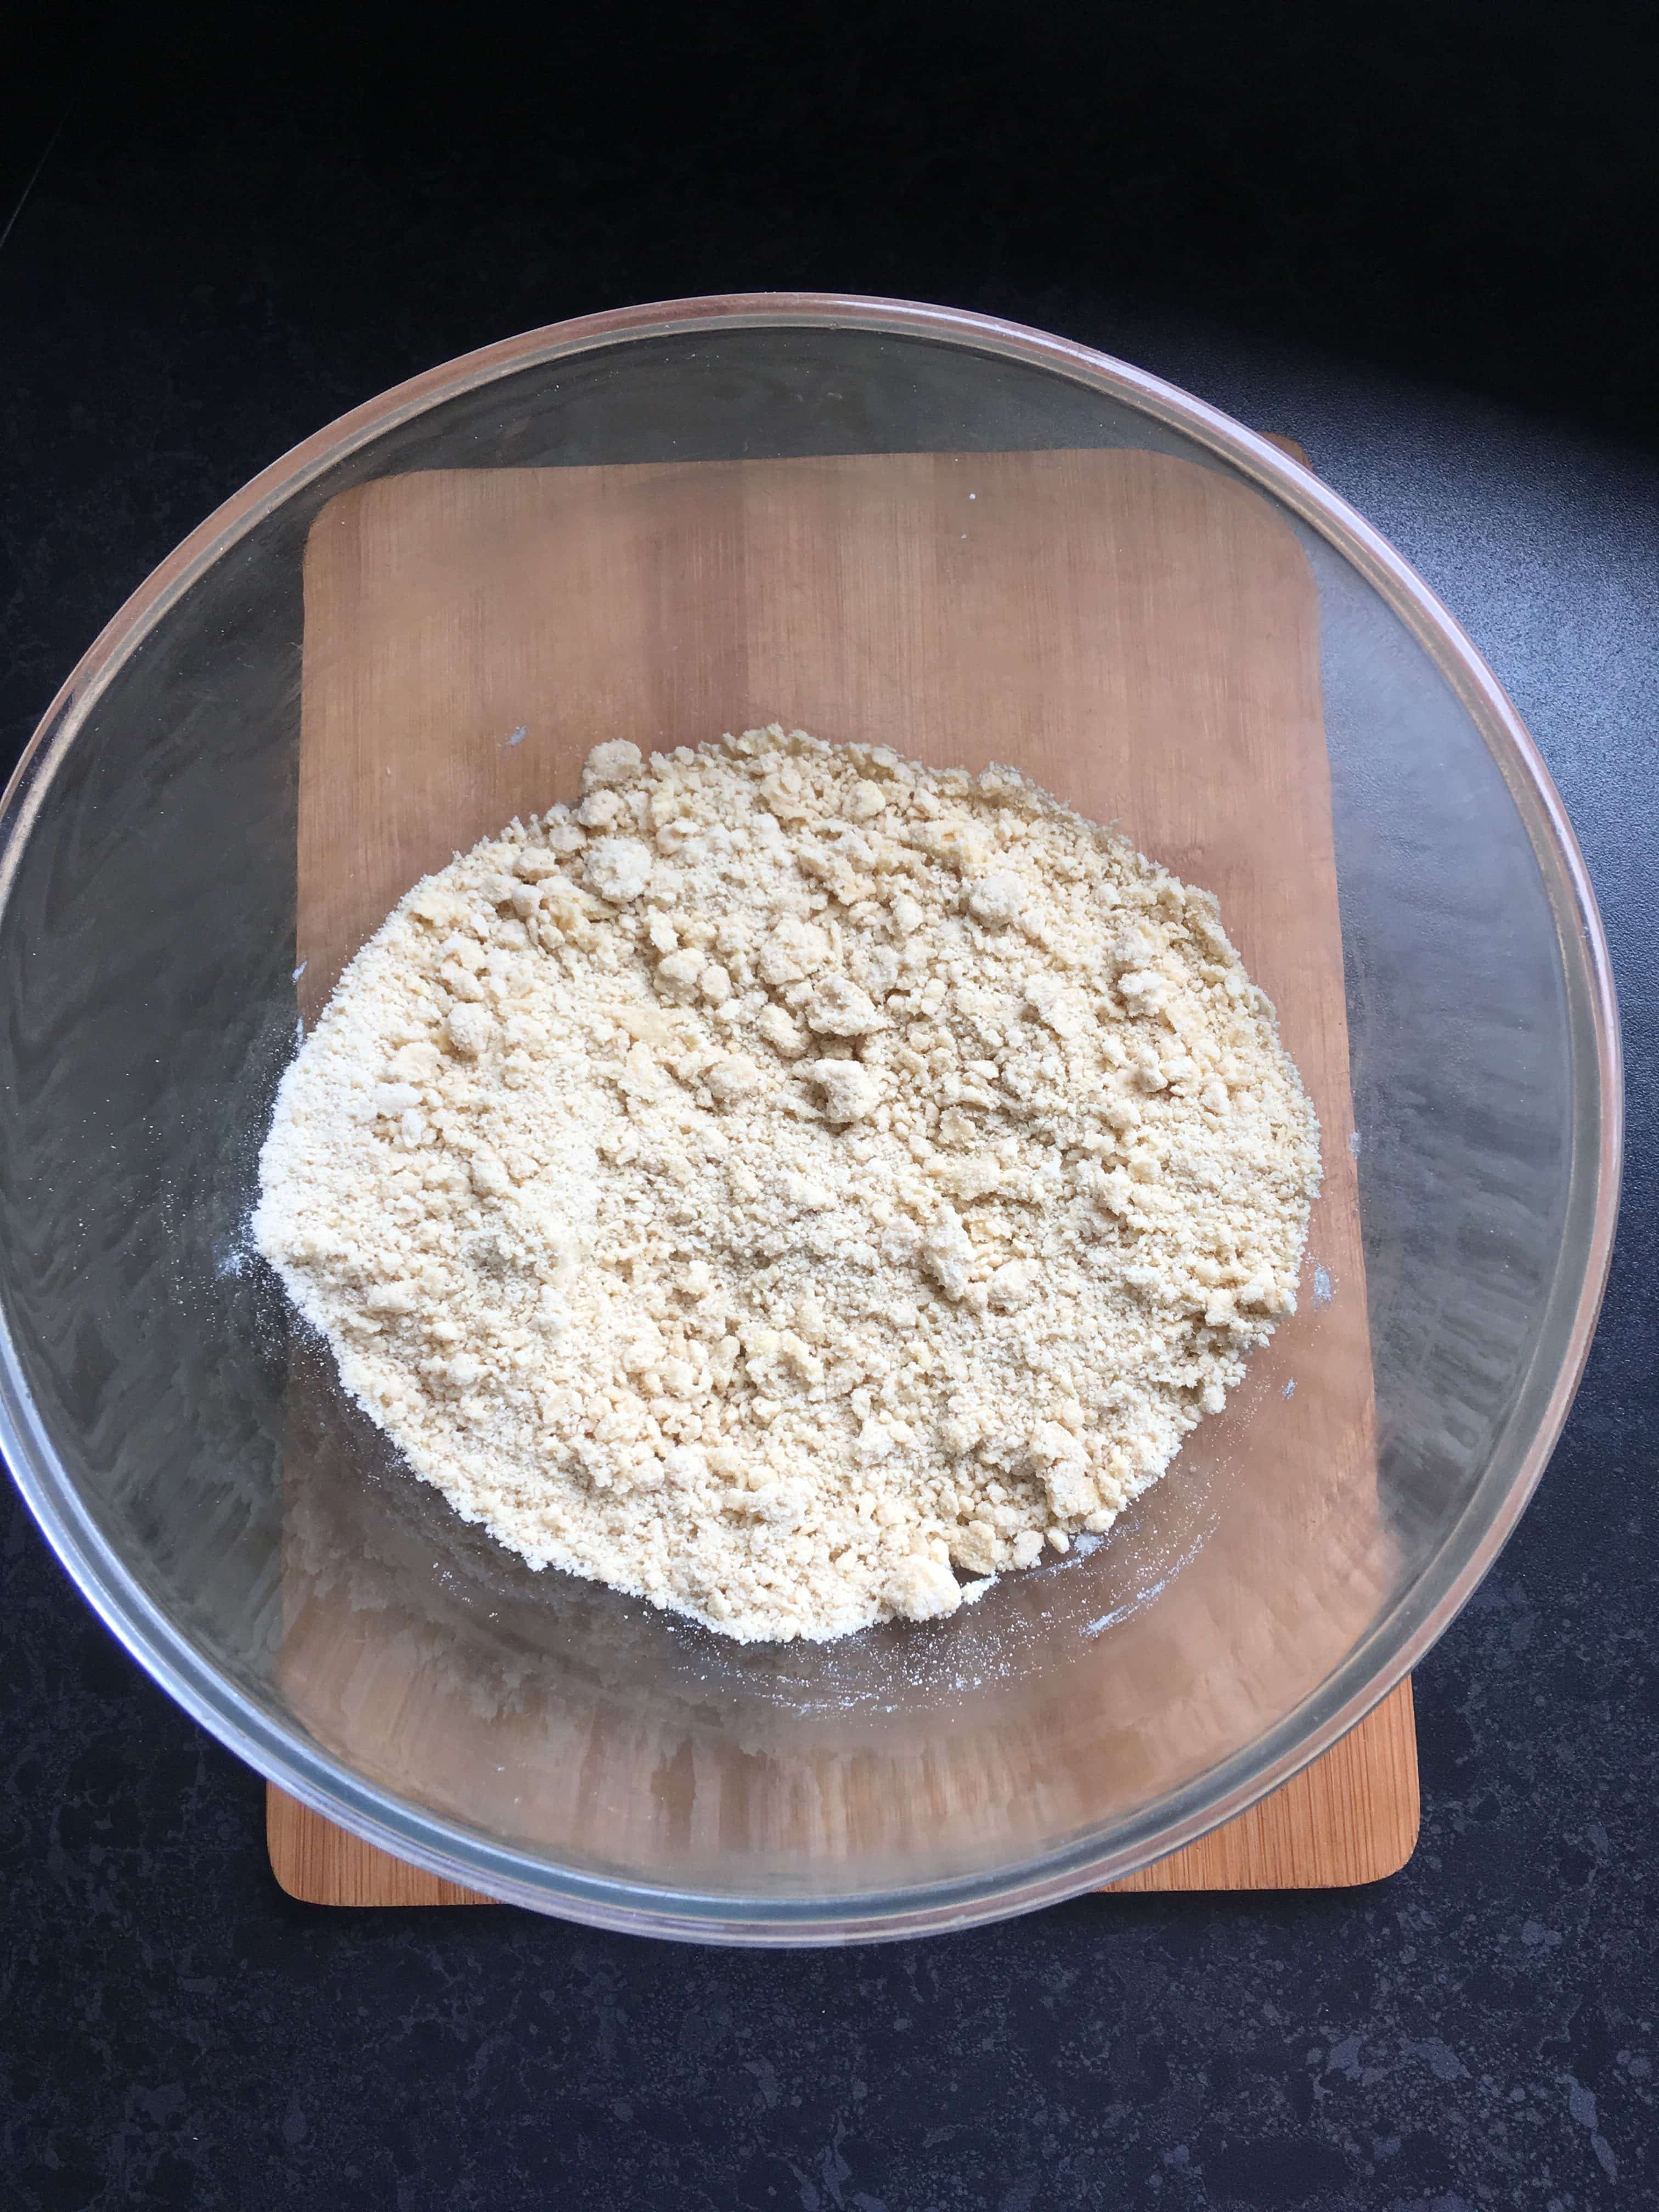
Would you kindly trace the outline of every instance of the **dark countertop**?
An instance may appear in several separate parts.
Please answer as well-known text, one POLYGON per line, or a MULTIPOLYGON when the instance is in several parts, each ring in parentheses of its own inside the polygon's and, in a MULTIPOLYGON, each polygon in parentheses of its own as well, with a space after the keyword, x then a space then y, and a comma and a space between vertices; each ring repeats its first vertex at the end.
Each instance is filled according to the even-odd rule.
MULTIPOLYGON (((1656 1312, 1659 611, 1659 474, 1627 383, 1615 407, 1590 356, 1511 377, 1449 322, 1447 383, 1434 377, 1433 286, 1414 302, 1425 325, 1382 347, 1364 303, 1304 315, 1265 247, 1238 283, 1188 270, 1184 301, 1068 235, 1024 289, 1018 225, 945 246, 946 195, 926 180, 917 222, 868 235, 761 176, 749 198, 710 185, 693 218, 635 139, 537 142, 552 200, 533 191, 523 146, 491 162, 485 135, 389 149, 339 103, 228 111, 190 79, 117 132, 109 86, 82 100, 0 252, 0 740, 14 753, 96 627, 189 527, 290 441, 418 367, 512 330, 631 298, 795 282, 941 297, 1046 325, 1146 365, 1257 426, 1293 433, 1322 474, 1413 560, 1486 653, 1540 743, 1583 842, 1615 953, 1629 1064, 1628 1186, 1609 1298, 1583 1391, 1537 1499, 1492 1575, 1416 1676, 1424 1794, 1421 1847, 1399 1877, 1350 1894, 1082 1900, 1012 1924, 924 1943, 834 1953, 738 1955, 611 1937, 503 1910, 355 1912, 302 1908, 278 1893, 264 1858, 262 1785, 137 1673, 68 1586, 7 1485, 0 1582, 0 2202, 39 2212, 98 2207, 710 2208, 710 2212, 1021 2212, 1111 2205, 1571 2209, 1659 2202, 1659 1869, 1656 1312)), ((10 150, 21 183, 54 120, 49 97, 10 150)), ((1548 352, 1543 312, 1515 337, 1522 366, 1548 352)))

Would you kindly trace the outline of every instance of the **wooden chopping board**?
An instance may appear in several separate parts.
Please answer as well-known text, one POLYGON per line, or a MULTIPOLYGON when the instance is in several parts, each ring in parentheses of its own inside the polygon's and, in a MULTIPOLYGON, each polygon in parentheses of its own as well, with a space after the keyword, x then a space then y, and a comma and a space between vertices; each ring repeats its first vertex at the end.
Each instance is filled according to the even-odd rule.
MULTIPOLYGON (((1186 877, 1212 888, 1253 975, 1268 991, 1322 1118, 1327 1185, 1316 1217, 1320 1262, 1344 1290, 1297 1356, 1322 1376, 1276 1415, 1275 1450, 1314 1469, 1374 1468, 1371 1401, 1329 787, 1320 701, 1317 592, 1295 537, 1264 499, 1224 476, 1166 455, 1094 450, 422 473, 377 481, 333 501, 314 524, 307 555, 297 932, 301 1013, 314 1020, 346 961, 413 880, 507 820, 574 795, 580 757, 599 738, 626 733, 648 749, 776 719, 830 738, 864 737, 944 764, 1012 761, 1186 877)), ((1237 1821, 1117 1886, 1141 1890, 1346 1886, 1376 1879, 1406 1863, 1418 1832, 1415 1741, 1408 1682, 1321 1759, 1237 1821)), ((488 1902, 378 1851, 271 1788, 267 1835, 278 1881, 299 1899, 353 1905, 488 1902)))

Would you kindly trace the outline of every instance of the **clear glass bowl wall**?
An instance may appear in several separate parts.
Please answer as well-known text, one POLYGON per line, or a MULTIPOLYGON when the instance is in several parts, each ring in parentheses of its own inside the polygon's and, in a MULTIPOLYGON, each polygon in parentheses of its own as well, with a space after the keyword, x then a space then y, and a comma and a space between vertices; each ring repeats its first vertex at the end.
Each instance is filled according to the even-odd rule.
POLYGON ((795 300, 672 307, 536 334, 423 378, 310 441, 211 520, 116 620, 58 700, 6 801, 0 930, 0 1255, 6 1455, 69 1570, 118 1634, 185 1706, 295 1794, 407 1856, 500 1896, 598 1922, 728 1941, 823 1941, 951 1925, 1060 1896, 1171 1850, 1287 1776, 1391 1687, 1474 1587, 1535 1483, 1583 1360, 1610 1243, 1619 1146, 1616 1025, 1594 902, 1547 780, 1490 677, 1407 570, 1306 475, 1198 404, 1100 356, 975 319, 870 303, 795 300), (1297 532, 1317 579, 1378 1426, 1378 1512, 1358 1534, 1374 1597, 1322 1679, 1265 1683, 1234 1719, 1161 1717, 1126 1694, 1173 1639, 1223 1677, 1234 1662, 1228 1607, 1184 1561, 1206 1528, 1249 1512, 1222 1468, 1152 1494, 1135 1541, 1000 1589, 939 1632, 880 1631, 838 1646, 740 1650, 592 1584, 528 1574, 396 1470, 374 1433, 343 1407, 244 1236, 271 1097, 295 1039, 295 808, 304 543, 313 516, 346 487, 409 471, 799 454, 1147 447, 1232 474, 1277 503, 1297 532), (280 1664, 299 1578, 339 1608, 399 1690, 320 1729, 280 1664), (284 1435, 307 1418, 326 1423, 337 1477, 322 1504, 283 1504, 284 1435))

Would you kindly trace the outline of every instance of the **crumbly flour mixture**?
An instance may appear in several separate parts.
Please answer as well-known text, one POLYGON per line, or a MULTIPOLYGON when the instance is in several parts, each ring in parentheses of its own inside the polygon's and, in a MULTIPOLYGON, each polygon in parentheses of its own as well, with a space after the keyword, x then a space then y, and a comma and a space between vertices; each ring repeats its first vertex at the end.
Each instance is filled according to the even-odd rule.
POLYGON ((428 1481, 526 1559, 596 1577, 744 1639, 836 1637, 885 1618, 946 1615, 995 1574, 1108 1527, 1243 1374, 1243 1358, 1291 1310, 1319 1166, 1316 1120, 1263 998, 1222 931, 1217 905, 1006 769, 973 776, 774 727, 647 758, 621 740, 589 755, 580 803, 511 827, 416 886, 356 957, 283 1083, 264 1157, 256 1239, 335 1352, 344 1383, 428 1481))

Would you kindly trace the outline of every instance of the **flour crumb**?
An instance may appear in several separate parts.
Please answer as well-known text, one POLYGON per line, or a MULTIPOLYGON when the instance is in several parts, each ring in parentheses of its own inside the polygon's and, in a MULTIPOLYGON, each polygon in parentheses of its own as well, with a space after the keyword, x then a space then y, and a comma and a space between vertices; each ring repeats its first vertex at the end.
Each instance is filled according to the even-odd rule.
POLYGON ((940 1620, 1044 1553, 1091 1547, 1243 1376, 1244 1358, 1293 1310, 1319 1164, 1316 1121, 1263 998, 1224 933, 1217 905, 1006 768, 975 777, 773 726, 660 755, 611 739, 588 756, 579 802, 509 828, 415 886, 357 956, 283 1081, 263 1158, 254 1238, 334 1352, 344 1386, 455 1510, 530 1561, 599 1579, 744 1641, 836 1638, 883 1620, 940 1620))

